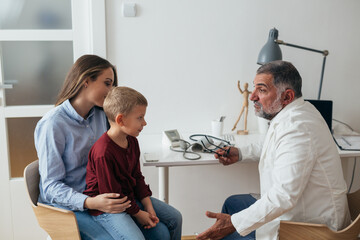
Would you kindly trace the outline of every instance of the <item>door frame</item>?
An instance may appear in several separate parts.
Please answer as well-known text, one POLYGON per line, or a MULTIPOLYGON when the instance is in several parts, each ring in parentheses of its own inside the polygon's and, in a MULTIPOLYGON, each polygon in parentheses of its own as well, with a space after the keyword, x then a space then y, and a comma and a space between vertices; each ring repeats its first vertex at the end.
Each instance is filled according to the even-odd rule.
MULTIPOLYGON (((6 107, 3 100, 5 96, 5 90, 0 88, 0 188, 2 192, 2 196, 0 199, 0 239, 23 239, 31 236, 44 234, 39 228, 31 208, 27 197, 25 193, 25 186, 23 178, 10 178, 10 171, 9 153, 6 119, 12 117, 41 117, 55 106, 51 105, 12 106, 6 107), (28 223, 24 227, 24 221, 28 223)), ((74 61, 83 54, 95 54, 100 56, 106 58, 106 25, 105 0, 72 0, 72 29, 66 30, 0 30, 0 41, 72 41, 74 61)), ((0 85, 4 82, 3 75, 2 60, 0 51, 0 85)))

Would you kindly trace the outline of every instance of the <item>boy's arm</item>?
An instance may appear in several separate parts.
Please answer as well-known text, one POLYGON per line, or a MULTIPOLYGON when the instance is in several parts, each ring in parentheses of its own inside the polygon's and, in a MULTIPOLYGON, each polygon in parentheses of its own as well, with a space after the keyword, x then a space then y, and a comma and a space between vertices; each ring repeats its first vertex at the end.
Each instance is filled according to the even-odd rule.
POLYGON ((144 179, 145 179, 141 171, 140 165, 140 152, 138 142, 136 138, 134 138, 135 140, 135 151, 137 152, 136 156, 134 169, 132 173, 132 175, 136 180, 136 185, 134 188, 135 197, 140 200, 146 197, 148 197, 152 195, 152 191, 150 190, 149 185, 146 184, 144 179))
POLYGON ((150 189, 149 185, 146 184, 144 178, 140 169, 140 166, 139 161, 137 161, 135 171, 134 169, 133 176, 136 180, 136 185, 134 188, 134 192, 137 199, 142 199, 146 197, 152 196, 152 192, 150 189))
POLYGON ((146 211, 150 213, 151 212, 149 211, 154 212, 155 216, 156 215, 154 210, 153 207, 150 197, 146 197, 142 199, 141 202, 143 204, 145 211, 146 211))

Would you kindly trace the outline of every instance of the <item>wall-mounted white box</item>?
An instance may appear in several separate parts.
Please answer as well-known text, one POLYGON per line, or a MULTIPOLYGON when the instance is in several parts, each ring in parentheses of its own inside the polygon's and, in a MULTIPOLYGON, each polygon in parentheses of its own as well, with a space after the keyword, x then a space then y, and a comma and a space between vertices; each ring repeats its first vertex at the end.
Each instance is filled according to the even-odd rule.
POLYGON ((136 15, 136 4, 134 3, 123 3, 123 16, 126 17, 135 17, 136 15))

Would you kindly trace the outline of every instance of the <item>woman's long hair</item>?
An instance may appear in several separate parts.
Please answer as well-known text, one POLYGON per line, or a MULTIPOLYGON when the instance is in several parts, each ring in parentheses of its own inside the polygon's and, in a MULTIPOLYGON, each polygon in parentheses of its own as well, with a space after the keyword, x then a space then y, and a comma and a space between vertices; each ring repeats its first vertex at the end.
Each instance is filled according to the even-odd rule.
POLYGON ((83 55, 75 62, 66 77, 62 88, 58 95, 55 105, 56 107, 68 99, 71 99, 77 95, 84 84, 84 83, 88 78, 94 82, 100 74, 105 70, 111 67, 114 73, 114 77, 113 86, 117 86, 117 75, 115 67, 107 60, 95 55, 83 55))

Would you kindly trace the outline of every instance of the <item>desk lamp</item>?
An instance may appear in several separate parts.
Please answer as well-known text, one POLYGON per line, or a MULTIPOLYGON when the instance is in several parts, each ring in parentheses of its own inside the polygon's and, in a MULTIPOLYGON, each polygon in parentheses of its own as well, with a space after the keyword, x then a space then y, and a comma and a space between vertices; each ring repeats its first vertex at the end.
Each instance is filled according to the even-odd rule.
POLYGON ((273 61, 278 60, 282 60, 282 54, 279 45, 284 45, 301 49, 319 53, 323 54, 324 57, 323 60, 321 75, 317 101, 318 100, 320 100, 322 85, 323 79, 326 60, 327 55, 329 54, 328 50, 322 50, 324 51, 309 48, 292 44, 286 43, 282 40, 278 40, 278 30, 274 28, 270 30, 269 37, 267 43, 264 45, 259 54, 257 63, 262 65, 263 64, 273 61))

